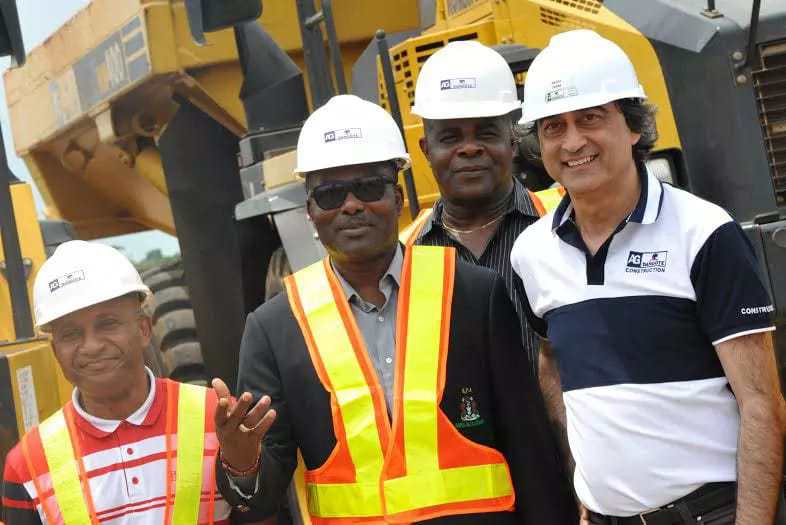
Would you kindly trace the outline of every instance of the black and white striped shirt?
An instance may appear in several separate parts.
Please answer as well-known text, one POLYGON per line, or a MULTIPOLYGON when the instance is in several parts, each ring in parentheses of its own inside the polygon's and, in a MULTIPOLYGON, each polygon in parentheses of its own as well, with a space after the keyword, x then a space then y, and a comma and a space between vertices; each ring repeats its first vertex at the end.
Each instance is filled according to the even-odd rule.
POLYGON ((444 206, 442 198, 435 203, 432 214, 426 221, 415 243, 419 245, 440 246, 451 246, 456 248, 458 256, 465 261, 491 269, 500 274, 505 282, 506 288, 521 322, 524 345, 533 368, 533 373, 537 374, 539 338, 528 326, 523 303, 524 297, 521 287, 521 281, 512 269, 510 255, 513 246, 520 233, 526 228, 538 220, 539 214, 527 190, 521 183, 514 179, 514 188, 503 220, 479 259, 473 253, 450 235, 443 227, 442 216, 444 206))

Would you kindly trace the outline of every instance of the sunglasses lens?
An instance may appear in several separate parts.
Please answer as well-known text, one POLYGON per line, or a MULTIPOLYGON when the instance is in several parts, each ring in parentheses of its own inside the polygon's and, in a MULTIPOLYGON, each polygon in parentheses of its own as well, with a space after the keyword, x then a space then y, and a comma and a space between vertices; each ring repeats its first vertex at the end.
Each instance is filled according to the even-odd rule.
POLYGON ((328 183, 317 186, 312 191, 311 196, 319 207, 325 210, 332 210, 341 207, 350 192, 358 199, 364 202, 374 202, 379 200, 384 196, 387 184, 393 183, 381 177, 367 177, 350 182, 342 182, 328 183))
POLYGON ((343 204, 347 196, 349 189, 348 185, 344 184, 324 184, 313 189, 312 196, 317 205, 324 210, 330 210, 338 208, 343 204))
POLYGON ((364 202, 372 202, 380 200, 385 195, 386 184, 385 180, 379 177, 369 177, 354 182, 352 189, 352 193, 360 200, 364 202))

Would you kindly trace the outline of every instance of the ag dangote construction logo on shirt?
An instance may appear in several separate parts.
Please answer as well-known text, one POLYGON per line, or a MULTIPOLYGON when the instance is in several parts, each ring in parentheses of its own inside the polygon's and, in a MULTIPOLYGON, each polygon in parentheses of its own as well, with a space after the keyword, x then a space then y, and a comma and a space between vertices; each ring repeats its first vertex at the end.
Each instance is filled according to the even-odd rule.
POLYGON ((343 128, 345 129, 335 130, 329 131, 324 133, 324 143, 334 142, 349 139, 359 139, 363 137, 362 130, 361 128, 343 128))
POLYGON ((80 281, 85 280, 85 275, 83 270, 79 270, 62 275, 48 283, 50 291, 50 293, 70 284, 80 281))
POLYGON ((630 251, 628 257, 626 267, 626 272, 631 273, 636 273, 665 272, 667 263, 668 251, 646 252, 630 251))
POLYGON ((473 89, 477 87, 476 78, 456 78, 452 79, 445 79, 440 81, 440 90, 469 89, 473 89))

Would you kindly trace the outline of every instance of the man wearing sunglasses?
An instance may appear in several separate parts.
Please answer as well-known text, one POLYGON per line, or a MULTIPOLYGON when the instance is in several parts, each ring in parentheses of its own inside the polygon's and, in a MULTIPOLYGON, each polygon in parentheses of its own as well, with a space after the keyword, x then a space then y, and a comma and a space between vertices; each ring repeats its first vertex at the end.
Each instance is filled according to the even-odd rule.
POLYGON ((458 261, 451 247, 402 247, 397 239, 403 196, 396 174, 410 162, 400 133, 391 116, 378 106, 349 95, 335 97, 308 118, 299 136, 296 171, 304 176, 308 195, 307 210, 329 257, 286 278, 284 291, 249 315, 240 353, 239 398, 235 403, 221 380, 213 380, 222 404, 215 421, 222 451, 217 479, 221 491, 232 505, 273 514, 280 504, 294 471, 298 448, 304 460, 308 512, 312 521, 319 524, 414 522, 449 524, 564 524, 577 522, 575 503, 563 482, 539 391, 521 347, 517 317, 501 279, 493 272, 458 261))

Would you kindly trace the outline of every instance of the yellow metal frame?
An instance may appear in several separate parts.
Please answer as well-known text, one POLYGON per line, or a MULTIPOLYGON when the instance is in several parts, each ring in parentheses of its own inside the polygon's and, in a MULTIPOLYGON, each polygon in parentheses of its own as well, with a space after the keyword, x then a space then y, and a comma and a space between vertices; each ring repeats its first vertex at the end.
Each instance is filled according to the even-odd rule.
MULTIPOLYGON (((140 153, 137 145, 154 142, 177 109, 172 94, 181 95, 238 136, 246 131, 245 115, 238 95, 242 79, 232 30, 207 34, 204 47, 193 43, 183 0, 94 0, 29 55, 26 66, 9 71, 4 77, 15 148, 25 161, 46 203, 46 216, 70 220, 80 238, 88 239, 152 229, 176 233, 161 164, 147 145, 140 153), (148 62, 139 75, 130 75, 136 60, 148 62), (94 85, 93 92, 85 92, 85 84, 94 85)), ((334 5, 334 18, 344 61, 345 76, 351 80, 351 68, 380 26, 391 32, 411 30, 419 25, 417 3, 413 0, 398 0, 382 3, 359 0, 343 0, 334 5)), ((267 2, 259 22, 300 67, 304 65, 295 1, 267 2)))
POLYGON ((0 355, 8 360, 18 433, 20 437, 30 429, 25 425, 23 409, 24 401, 21 393, 23 389, 32 386, 36 405, 38 422, 42 421, 51 415, 71 398, 72 386, 65 378, 55 358, 50 341, 46 337, 6 344, 0 344, 0 355), (32 374, 32 385, 21 385, 19 371, 29 366, 32 374))
MULTIPOLYGON (((10 186, 15 218, 17 226, 21 254, 23 258, 31 261, 31 267, 27 279, 28 296, 32 298, 34 276, 46 258, 42 236, 36 213, 31 186, 25 183, 17 183, 10 186)), ((5 275, 0 275, 0 341, 14 341, 16 337, 13 321, 9 285, 5 275)), ((6 260, 2 245, 0 242, 0 261, 6 260)))

